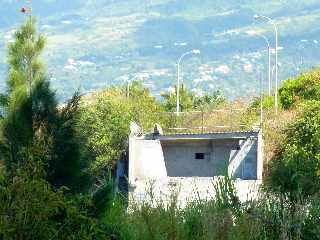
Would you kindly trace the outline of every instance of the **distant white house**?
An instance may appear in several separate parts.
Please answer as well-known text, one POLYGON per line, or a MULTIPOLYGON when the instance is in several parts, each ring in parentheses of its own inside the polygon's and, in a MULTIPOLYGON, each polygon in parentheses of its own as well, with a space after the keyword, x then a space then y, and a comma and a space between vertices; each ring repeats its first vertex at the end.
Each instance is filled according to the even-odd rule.
POLYGON ((131 126, 131 133, 129 139, 129 151, 128 158, 118 162, 117 177, 117 182, 123 185, 126 180, 129 200, 141 201, 147 199, 150 186, 156 198, 166 201, 170 196, 172 190, 178 191, 178 199, 182 205, 196 197, 206 198, 214 196, 214 191, 213 182, 227 174, 234 179, 240 200, 244 201, 250 198, 255 198, 262 180, 263 164, 263 145, 262 134, 260 130, 232 132, 212 132, 197 134, 163 134, 160 126, 156 125, 154 133, 143 135, 140 130, 139 126, 133 123, 131 126))

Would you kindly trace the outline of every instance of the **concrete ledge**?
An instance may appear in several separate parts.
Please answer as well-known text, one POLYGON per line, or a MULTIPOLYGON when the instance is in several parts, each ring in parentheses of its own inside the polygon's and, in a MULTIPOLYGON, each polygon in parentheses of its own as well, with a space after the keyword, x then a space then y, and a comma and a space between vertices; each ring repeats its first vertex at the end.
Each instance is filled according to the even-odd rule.
MULTIPOLYGON (((195 134, 184 133, 180 134, 166 135, 161 135, 151 136, 155 139, 159 139, 161 141, 167 141, 184 140, 182 139, 189 140, 204 140, 225 139, 245 139, 249 137, 253 137, 257 138, 259 133, 259 131, 242 131, 244 132, 238 131, 240 132, 215 132, 211 133, 195 134)), ((150 136, 149 136, 145 138, 152 137, 150 136)))

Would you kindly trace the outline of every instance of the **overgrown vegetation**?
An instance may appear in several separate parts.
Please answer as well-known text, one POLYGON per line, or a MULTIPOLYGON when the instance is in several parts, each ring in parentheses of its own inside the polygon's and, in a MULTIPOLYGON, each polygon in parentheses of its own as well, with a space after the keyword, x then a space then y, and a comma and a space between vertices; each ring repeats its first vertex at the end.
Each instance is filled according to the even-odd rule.
POLYGON ((232 180, 227 178, 223 178, 212 186, 216 190, 215 199, 197 199, 193 201, 189 201, 186 207, 182 208, 179 205, 175 193, 171 196, 170 201, 166 204, 156 199, 149 199, 139 204, 133 204, 129 214, 127 214, 121 204, 115 204, 116 207, 110 209, 103 222, 108 226, 108 232, 116 239, 233 239, 319 239, 320 229, 318 223, 319 213, 319 201, 317 198, 309 199, 301 199, 296 203, 291 202, 285 195, 277 193, 264 193, 259 198, 243 203, 238 199, 232 180))
MULTIPOLYGON (((185 112, 197 110, 204 111, 208 110, 209 107, 215 107, 226 102, 226 100, 223 94, 220 90, 215 91, 211 93, 207 93, 203 95, 198 96, 198 95, 189 91, 186 86, 182 84, 179 92, 180 94, 180 111, 185 112)), ((164 100, 163 104, 166 111, 171 112, 176 112, 177 100, 176 92, 177 90, 175 85, 175 91, 168 93, 163 93, 162 96, 164 100)))
POLYGON ((305 102, 301 107, 303 108, 302 112, 295 122, 288 128, 285 141, 279 148, 279 150, 272 161, 269 179, 272 187, 276 190, 289 193, 292 199, 297 196, 302 197, 308 197, 318 193, 320 181, 320 126, 320 102, 316 101, 309 102, 305 102))
POLYGON ((155 123, 163 123, 165 116, 160 114, 163 110, 162 106, 152 97, 147 89, 143 88, 140 82, 134 82, 131 87, 129 98, 124 88, 112 88, 100 93, 96 95, 90 95, 84 98, 81 110, 81 116, 77 125, 78 131, 85 140, 84 144, 88 150, 88 157, 92 160, 91 169, 95 175, 105 174, 106 171, 112 169, 117 161, 123 153, 124 154, 127 148, 127 140, 130 126, 130 122, 134 121, 147 131, 151 131, 155 123))
POLYGON ((128 95, 125 87, 114 87, 93 95, 81 97, 77 94, 63 106, 58 106, 55 94, 51 89, 42 63, 39 58, 45 45, 45 39, 36 33, 35 22, 31 17, 15 34, 15 42, 10 45, 8 54, 9 72, 6 93, 1 96, 0 145, 0 157, 5 166, 0 171, 0 239, 173 239, 320 239, 320 200, 319 196, 320 176, 320 133, 319 72, 315 71, 285 82, 279 93, 283 109, 277 115, 271 114, 274 102, 266 96, 262 102, 266 113, 263 127, 270 154, 263 188, 259 197, 243 203, 238 199, 232 178, 221 178, 213 187, 216 193, 213 199, 190 201, 185 208, 180 206, 174 191, 169 204, 153 199, 134 205, 127 212, 125 200, 113 192, 112 171, 115 163, 126 150, 130 122, 135 121, 145 130, 150 131, 157 122, 168 128, 183 123, 193 127, 202 124, 216 125, 220 120, 226 124, 225 129, 233 129, 232 124, 251 126, 257 123, 259 118, 260 99, 254 101, 249 107, 237 102, 228 103, 219 91, 198 98, 182 87, 181 109, 185 111, 200 110, 202 117, 183 115, 183 122, 176 118, 172 120, 168 112, 175 111, 175 95, 164 95, 164 101, 160 102, 150 95, 149 91, 137 82, 133 82, 128 95), (221 108, 242 109, 235 119, 224 113, 221 108))
POLYGON ((283 86, 279 89, 279 95, 282 106, 286 109, 292 108, 296 104, 308 100, 320 100, 320 72, 318 68, 309 72, 302 74, 295 79, 290 79, 284 82, 283 86))

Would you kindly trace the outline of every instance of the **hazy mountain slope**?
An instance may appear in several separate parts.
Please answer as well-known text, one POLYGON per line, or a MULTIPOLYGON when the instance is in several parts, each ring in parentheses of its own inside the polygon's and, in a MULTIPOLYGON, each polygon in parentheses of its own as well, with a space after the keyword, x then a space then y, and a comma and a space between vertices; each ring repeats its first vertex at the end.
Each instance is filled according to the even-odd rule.
MULTIPOLYGON (((239 0, 218 1, 214 0, 178 0, 75 0, 71 1, 57 0, 33 0, 33 15, 38 16, 40 29, 47 35, 48 49, 45 57, 48 62, 48 70, 54 86, 62 99, 69 96, 78 88, 83 92, 101 88, 111 84, 117 84, 135 76, 145 82, 156 94, 175 84, 176 78, 176 62, 180 55, 186 51, 196 48, 201 50, 201 56, 189 57, 183 61, 182 70, 185 82, 197 91, 220 88, 224 89, 228 97, 249 95, 258 91, 257 69, 265 69, 267 58, 264 40, 246 35, 246 31, 253 29, 264 33, 274 42, 272 25, 262 22, 254 24, 253 15, 257 13, 274 17, 279 25, 280 33, 280 77, 284 79, 319 63, 320 28, 318 23, 320 16, 320 2, 316 0, 285 0, 281 1, 239 0)), ((6 68, 5 63, 5 45, 11 41, 12 30, 25 18, 18 10, 24 5, 24 1, 0 0, 0 71, 1 87, 4 85, 6 68)))

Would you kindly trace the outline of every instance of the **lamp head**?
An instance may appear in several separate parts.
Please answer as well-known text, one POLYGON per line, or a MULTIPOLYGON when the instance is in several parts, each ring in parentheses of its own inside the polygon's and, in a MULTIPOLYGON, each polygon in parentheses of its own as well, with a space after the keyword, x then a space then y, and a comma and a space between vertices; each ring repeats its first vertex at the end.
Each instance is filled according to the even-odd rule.
POLYGON ((257 32, 253 30, 248 30, 250 31, 246 31, 246 34, 250 36, 256 36, 257 34, 257 32))
POLYGON ((191 51, 193 52, 191 53, 196 54, 200 54, 200 50, 196 49, 195 49, 191 51))
POLYGON ((261 16, 257 14, 255 14, 254 17, 255 20, 257 20, 261 18, 261 16))

